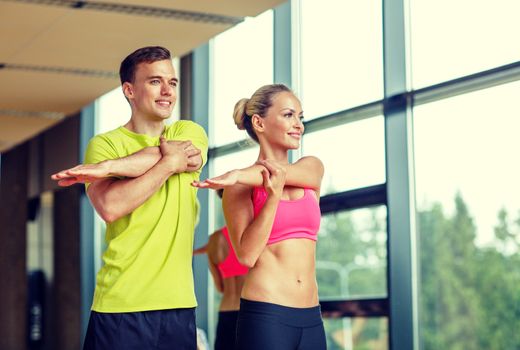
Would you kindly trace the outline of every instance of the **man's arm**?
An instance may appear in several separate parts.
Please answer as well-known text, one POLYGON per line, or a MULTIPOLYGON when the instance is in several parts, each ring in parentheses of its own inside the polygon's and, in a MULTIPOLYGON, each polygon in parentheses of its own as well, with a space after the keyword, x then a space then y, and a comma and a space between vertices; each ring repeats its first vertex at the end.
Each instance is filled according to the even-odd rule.
POLYGON ((100 216, 107 222, 112 222, 132 212, 154 194, 166 181, 172 174, 185 172, 188 167, 189 156, 184 143, 169 143, 162 139, 160 147, 163 157, 146 172, 142 175, 135 178, 122 179, 108 178, 93 182, 87 189, 87 194, 92 204, 100 216))
MULTIPOLYGON (((91 183, 104 178, 113 177, 138 177, 144 174, 152 168, 162 157, 160 146, 151 146, 125 157, 114 159, 105 160, 95 164, 81 164, 72 168, 63 170, 50 176, 53 180, 57 180, 60 186, 69 186, 78 183, 91 183)), ((188 155, 188 164, 186 172, 191 172, 196 171, 202 166, 202 159, 201 152, 192 145, 190 141, 165 141, 169 144, 182 144, 188 155)))

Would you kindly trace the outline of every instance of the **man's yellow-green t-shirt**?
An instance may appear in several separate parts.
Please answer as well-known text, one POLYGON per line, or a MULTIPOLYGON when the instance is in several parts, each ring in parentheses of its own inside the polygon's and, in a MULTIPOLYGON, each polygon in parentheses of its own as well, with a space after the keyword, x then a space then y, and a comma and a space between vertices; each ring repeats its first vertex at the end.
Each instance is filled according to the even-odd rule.
MULTIPOLYGON (((160 189, 131 213, 107 225, 105 238, 108 247, 103 255, 104 265, 97 274, 96 285, 92 310, 99 312, 132 312, 152 310, 196 307, 192 267, 192 256, 194 229, 197 214, 196 201, 196 189, 189 183, 199 179, 200 171, 172 175, 160 189)), ((136 152, 147 146, 159 146, 159 138, 134 133, 123 127, 94 137, 89 143, 85 157, 85 163, 92 164, 108 159, 120 158, 136 152)), ((208 145, 207 137, 203 128, 190 121, 178 121, 167 127, 164 133, 167 140, 189 140, 200 150, 205 164, 208 145)))

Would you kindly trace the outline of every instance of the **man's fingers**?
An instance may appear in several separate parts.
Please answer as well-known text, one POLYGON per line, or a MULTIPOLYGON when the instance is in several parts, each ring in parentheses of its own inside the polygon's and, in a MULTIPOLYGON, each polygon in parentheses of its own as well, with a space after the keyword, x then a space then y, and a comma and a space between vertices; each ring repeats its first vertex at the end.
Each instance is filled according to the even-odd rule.
POLYGON ((201 151, 197 149, 187 149, 189 150, 185 150, 185 153, 187 157, 192 157, 200 155, 201 151))
POLYGON ((70 178, 70 177, 58 181, 58 185, 62 187, 67 187, 77 183, 78 182, 77 178, 70 178))

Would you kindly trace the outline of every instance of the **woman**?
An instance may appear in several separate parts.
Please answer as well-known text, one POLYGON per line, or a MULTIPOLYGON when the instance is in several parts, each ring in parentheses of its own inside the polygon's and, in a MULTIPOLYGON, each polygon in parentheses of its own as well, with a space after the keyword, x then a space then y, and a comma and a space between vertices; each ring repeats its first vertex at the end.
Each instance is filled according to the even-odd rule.
MULTIPOLYGON (((223 295, 219 307, 219 313, 214 350, 228 350, 233 349, 236 341, 236 326, 240 304, 240 300, 241 290, 244 283, 248 268, 240 264, 233 249, 231 244, 227 227, 223 227, 210 235, 208 243, 204 246, 195 250, 194 255, 206 253, 208 257, 208 265, 213 278, 216 289, 223 295)), ((216 191, 221 199, 222 197, 222 190, 216 191)))
POLYGON ((248 168, 231 171, 221 176, 192 184, 200 188, 225 188, 223 199, 223 208, 232 244, 240 262, 250 268, 243 287, 237 329, 237 349, 302 350, 308 349, 317 350, 326 349, 325 335, 320 311, 315 271, 316 240, 320 222, 320 213, 318 201, 323 169, 321 161, 315 157, 305 157, 293 164, 289 164, 287 151, 299 148, 304 128, 302 122, 303 114, 300 102, 288 87, 280 84, 261 86, 250 99, 242 99, 235 105, 234 120, 239 129, 244 129, 260 146, 260 152, 256 163, 248 168))

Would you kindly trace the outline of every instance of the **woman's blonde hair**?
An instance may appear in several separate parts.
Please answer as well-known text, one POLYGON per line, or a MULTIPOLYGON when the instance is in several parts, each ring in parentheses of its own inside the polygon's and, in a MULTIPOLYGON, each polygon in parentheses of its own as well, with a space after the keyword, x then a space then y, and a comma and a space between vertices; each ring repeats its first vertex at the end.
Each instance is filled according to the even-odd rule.
POLYGON ((276 95, 281 92, 292 92, 292 90, 283 84, 269 84, 261 87, 255 91, 251 98, 243 98, 238 101, 234 107, 233 118, 238 129, 243 130, 245 129, 250 137, 258 143, 258 138, 252 126, 251 118, 255 113, 264 119, 268 109, 272 106, 272 102, 275 96, 276 95))

